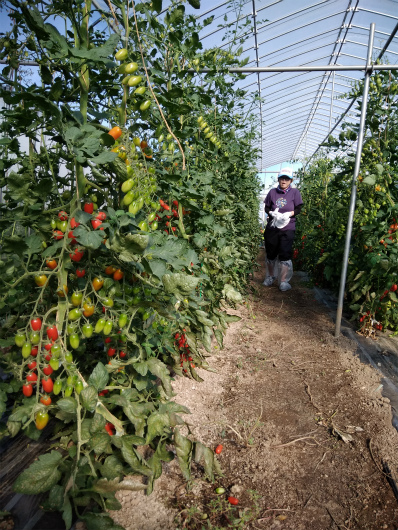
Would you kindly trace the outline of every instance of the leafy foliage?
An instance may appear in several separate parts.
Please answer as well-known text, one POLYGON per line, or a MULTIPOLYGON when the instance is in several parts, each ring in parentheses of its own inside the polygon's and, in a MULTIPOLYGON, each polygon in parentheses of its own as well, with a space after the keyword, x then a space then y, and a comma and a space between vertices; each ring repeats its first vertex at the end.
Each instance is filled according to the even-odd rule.
POLYGON ((171 372, 201 381, 196 368, 208 368, 204 351, 211 351, 213 337, 220 344, 231 318, 221 307, 221 302, 239 303, 255 261, 259 244, 258 185, 254 163, 256 155, 250 146, 256 123, 236 117, 250 97, 233 86, 237 77, 225 75, 227 67, 241 64, 239 51, 203 50, 198 35, 201 27, 196 18, 185 14, 184 6, 179 3, 158 19, 162 1, 138 4, 130 19, 118 3, 102 18, 115 17, 127 44, 126 53, 120 47, 120 35, 89 21, 99 18, 90 1, 47 4, 44 12, 31 1, 10 0, 14 27, 2 42, 2 57, 8 61, 2 73, 2 108, 0 178, 3 201, 0 205, 0 342, 2 367, 9 377, 0 389, 0 403, 9 420, 1 428, 2 436, 14 436, 20 431, 37 440, 50 417, 60 450, 43 455, 17 479, 15 490, 26 493, 50 491, 45 508, 61 510, 67 529, 78 514, 90 528, 119 528, 102 510, 120 508, 114 493, 120 489, 145 489, 149 494, 162 471, 162 464, 175 456, 167 447, 174 444, 183 474, 188 480, 193 459, 202 463, 210 480, 220 470, 211 450, 181 434, 187 408, 172 402, 171 372), (38 62, 40 83, 26 83, 18 64, 25 57, 38 62), (133 473, 146 477, 146 485, 133 483, 123 477, 133 473), (210 70, 200 78, 192 73, 203 65, 210 70), (62 35, 57 23, 67 17, 67 31, 62 35), (82 513, 89 505, 95 511, 82 513))
MULTIPOLYGON (((357 184, 357 195, 346 288, 346 301, 354 317, 358 319, 364 333, 370 333, 386 327, 398 333, 397 281, 398 235, 397 151, 398 143, 398 85, 396 72, 382 72, 375 75, 371 81, 360 172, 357 184)), ((298 223, 298 245, 295 252, 296 259, 300 265, 312 271, 316 283, 323 282, 337 290, 340 278, 355 159, 352 150, 358 136, 358 125, 346 123, 338 138, 330 137, 323 154, 301 173, 301 190, 305 206, 298 223), (337 154, 333 161, 327 156, 328 152, 337 154)), ((359 97, 362 93, 362 85, 358 84, 349 95, 359 97)))

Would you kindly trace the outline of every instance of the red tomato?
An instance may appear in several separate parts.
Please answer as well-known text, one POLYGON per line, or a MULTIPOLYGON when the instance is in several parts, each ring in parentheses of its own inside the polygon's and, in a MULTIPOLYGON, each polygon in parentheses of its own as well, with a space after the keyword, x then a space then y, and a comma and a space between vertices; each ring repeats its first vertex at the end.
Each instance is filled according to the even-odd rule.
POLYGON ((58 338, 58 331, 55 325, 53 325, 48 327, 46 332, 49 339, 53 341, 56 341, 58 338))
POLYGON ((51 378, 49 377, 47 378, 43 378, 41 381, 44 392, 49 393, 51 393, 53 389, 53 382, 51 378))
POLYGON ((223 449, 223 445, 219 444, 221 445, 219 445, 216 447, 215 452, 216 454, 220 454, 221 453, 223 449))
POLYGON ((22 388, 23 393, 25 397, 29 397, 32 396, 33 390, 32 384, 24 384, 22 388))
POLYGON ((33 331, 40 331, 41 327, 42 327, 42 323, 41 319, 36 317, 37 318, 33 318, 30 323, 33 331))
POLYGON ((55 240, 59 240, 63 239, 64 235, 64 233, 62 231, 58 230, 54 230, 53 233, 53 237, 55 240))
POLYGON ((53 369, 50 365, 46 365, 48 366, 45 366, 42 370, 44 374, 48 376, 52 374, 53 373, 53 369))
POLYGON ((114 434, 115 428, 113 424, 109 422, 107 422, 105 426, 105 429, 110 436, 113 436, 114 434))
POLYGON ((60 221, 66 221, 68 219, 68 215, 65 211, 61 211, 58 213, 58 217, 60 221))
POLYGON ((107 217, 106 213, 102 211, 99 211, 97 215, 96 214, 96 219, 100 220, 101 221, 105 221, 107 217))
POLYGON ((29 370, 35 370, 37 366, 37 362, 35 361, 31 361, 28 365, 29 370))
POLYGON ((72 217, 70 221, 70 225, 72 229, 72 230, 81 224, 77 222, 73 216, 73 218, 72 217))
POLYGON ((103 222, 99 219, 95 219, 91 220, 91 223, 94 230, 98 229, 102 223, 103 222))
POLYGON ((36 382, 38 379, 38 377, 36 373, 29 373, 26 378, 28 380, 26 381, 32 382, 36 382))
POLYGON ((112 347, 109 348, 107 353, 109 357, 113 357, 115 355, 116 351, 116 349, 112 347))
POLYGON ((122 351, 119 352, 119 357, 121 358, 125 358, 127 356, 126 352, 122 351))
POLYGON ((94 206, 93 202, 86 202, 83 207, 83 210, 87 213, 92 214, 94 210, 94 206))
POLYGON ((69 255, 72 261, 77 262, 78 262, 83 258, 84 252, 83 250, 77 248, 73 251, 74 252, 69 254, 69 255))
POLYGON ((76 274, 79 278, 83 278, 84 277, 86 273, 85 269, 80 269, 80 268, 76 270, 76 274))
POLYGON ((32 349, 30 355, 34 357, 36 357, 38 353, 38 346, 36 346, 32 347, 32 349))
POLYGON ((395 284, 391 286, 390 291, 393 292, 397 291, 398 287, 398 285, 396 284, 395 284))
POLYGON ((239 500, 236 498, 231 496, 229 497, 228 498, 228 502, 232 505, 237 505, 239 504, 239 500))
POLYGON ((68 238, 71 239, 70 243, 71 245, 75 245, 77 242, 77 240, 75 239, 73 231, 69 231, 68 234, 68 238))

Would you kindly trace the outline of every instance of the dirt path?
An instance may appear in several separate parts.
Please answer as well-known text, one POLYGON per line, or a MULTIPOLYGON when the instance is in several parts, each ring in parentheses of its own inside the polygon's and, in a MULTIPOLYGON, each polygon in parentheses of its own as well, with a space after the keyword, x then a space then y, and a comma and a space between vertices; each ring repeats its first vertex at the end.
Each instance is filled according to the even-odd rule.
POLYGON ((249 303, 234 312, 243 318, 229 327, 223 351, 216 350, 208 362, 218 371, 201 373, 203 384, 183 378, 175 381, 176 401, 188 406, 192 413, 187 419, 196 438, 213 447, 221 443, 225 447, 219 457, 224 476, 214 485, 198 479, 187 489, 174 462, 167 466, 153 494, 145 500, 141 495, 126 493, 119 495, 124 509, 111 515, 129 530, 158 530, 230 528, 235 517, 237 528, 305 530, 345 529, 350 530, 395 530, 398 526, 398 503, 383 471, 383 463, 387 463, 393 473, 398 471, 398 434, 391 424, 391 410, 388 400, 382 397, 379 376, 373 369, 360 363, 355 354, 356 344, 343 337, 337 340, 333 338, 333 325, 324 307, 314 300, 312 292, 294 278, 292 291, 281 293, 277 287, 266 288, 262 286, 264 270, 255 274, 253 285, 256 291, 249 303), (231 508, 224 495, 217 497, 214 492, 216 486, 222 486, 239 499, 239 507, 231 508))

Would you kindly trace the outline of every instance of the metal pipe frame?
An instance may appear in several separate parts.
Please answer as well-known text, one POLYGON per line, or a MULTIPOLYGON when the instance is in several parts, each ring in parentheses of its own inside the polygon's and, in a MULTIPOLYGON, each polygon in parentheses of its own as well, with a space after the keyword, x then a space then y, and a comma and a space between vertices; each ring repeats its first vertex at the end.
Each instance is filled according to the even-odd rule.
POLYGON ((398 20, 398 16, 395 16, 372 10, 360 7, 359 10, 363 12, 366 12, 380 16, 387 17, 385 18, 390 18, 396 20, 398 20))
MULTIPOLYGON (((340 283, 338 302, 336 314, 335 333, 336 338, 340 335, 341 323, 348 264, 350 245, 352 234, 352 228, 355 208, 357 189, 357 178, 359 173, 364 134, 370 79, 372 71, 370 68, 366 68, 365 75, 361 111, 361 118, 357 142, 357 147, 352 184, 351 198, 350 203, 343 260, 340 283)), ((375 25, 373 22, 370 28, 369 37, 369 41, 367 59, 367 66, 371 65, 375 25)))
MULTIPOLYGON (((258 30, 260 30, 267 27, 287 19, 292 16, 302 13, 310 9, 313 9, 329 1, 330 0, 321 0, 321 1, 311 6, 307 6, 304 8, 286 15, 269 23, 259 27, 258 30)), ((232 39, 223 45, 225 46, 234 42, 232 39)), ((247 32, 240 37, 242 38, 245 36, 250 34, 250 32, 247 32)))

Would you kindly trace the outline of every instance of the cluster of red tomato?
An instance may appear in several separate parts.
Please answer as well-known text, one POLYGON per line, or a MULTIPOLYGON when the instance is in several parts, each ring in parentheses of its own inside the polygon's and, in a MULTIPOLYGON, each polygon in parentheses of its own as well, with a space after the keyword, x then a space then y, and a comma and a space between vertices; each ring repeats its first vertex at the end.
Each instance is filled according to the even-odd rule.
POLYGON ((172 204, 175 208, 172 208, 160 198, 159 203, 161 207, 161 213, 169 212, 173 215, 164 214, 166 215, 162 216, 157 215, 156 218, 158 222, 163 222, 163 229, 168 235, 170 231, 176 235, 177 227, 172 225, 173 219, 177 220, 180 217, 176 209, 178 206, 178 201, 173 199, 172 204))
POLYGON ((383 294, 380 296, 380 300, 381 300, 387 296, 389 292, 393 292, 397 291, 398 287, 397 284, 393 284, 389 289, 385 290, 383 294))
MULTIPOLYGON (((37 371, 43 376, 40 381, 42 390, 40 400, 43 405, 47 406, 51 405, 52 400, 49 394, 59 395, 63 387, 63 381, 58 379, 54 382, 51 375, 60 368, 60 362, 61 346, 58 340, 58 331, 56 325, 51 325, 47 327, 46 332, 49 342, 44 344, 44 362, 37 363, 36 358, 38 354, 38 344, 40 344, 42 333, 42 320, 37 317, 31 319, 30 323, 31 331, 28 337, 26 333, 18 332, 15 336, 15 344, 21 348, 22 357, 26 360, 27 371, 22 389, 24 396, 31 397, 33 393, 34 385, 36 385, 39 378, 37 371)), ((66 398, 71 395, 74 389, 79 393, 83 388, 83 384, 80 380, 72 378, 67 384, 64 394, 66 398)), ((36 416, 36 427, 40 430, 45 427, 49 419, 48 414, 43 410, 39 410, 36 416)), ((63 360, 67 363, 71 363, 73 360, 72 354, 66 353, 63 360)))
POLYGON ((185 373, 187 373, 188 369, 184 367, 184 363, 188 363, 189 361, 191 367, 195 369, 195 364, 194 364, 186 337, 184 333, 178 333, 178 331, 175 335, 175 340, 174 344, 181 350, 180 355, 180 365, 185 373))

